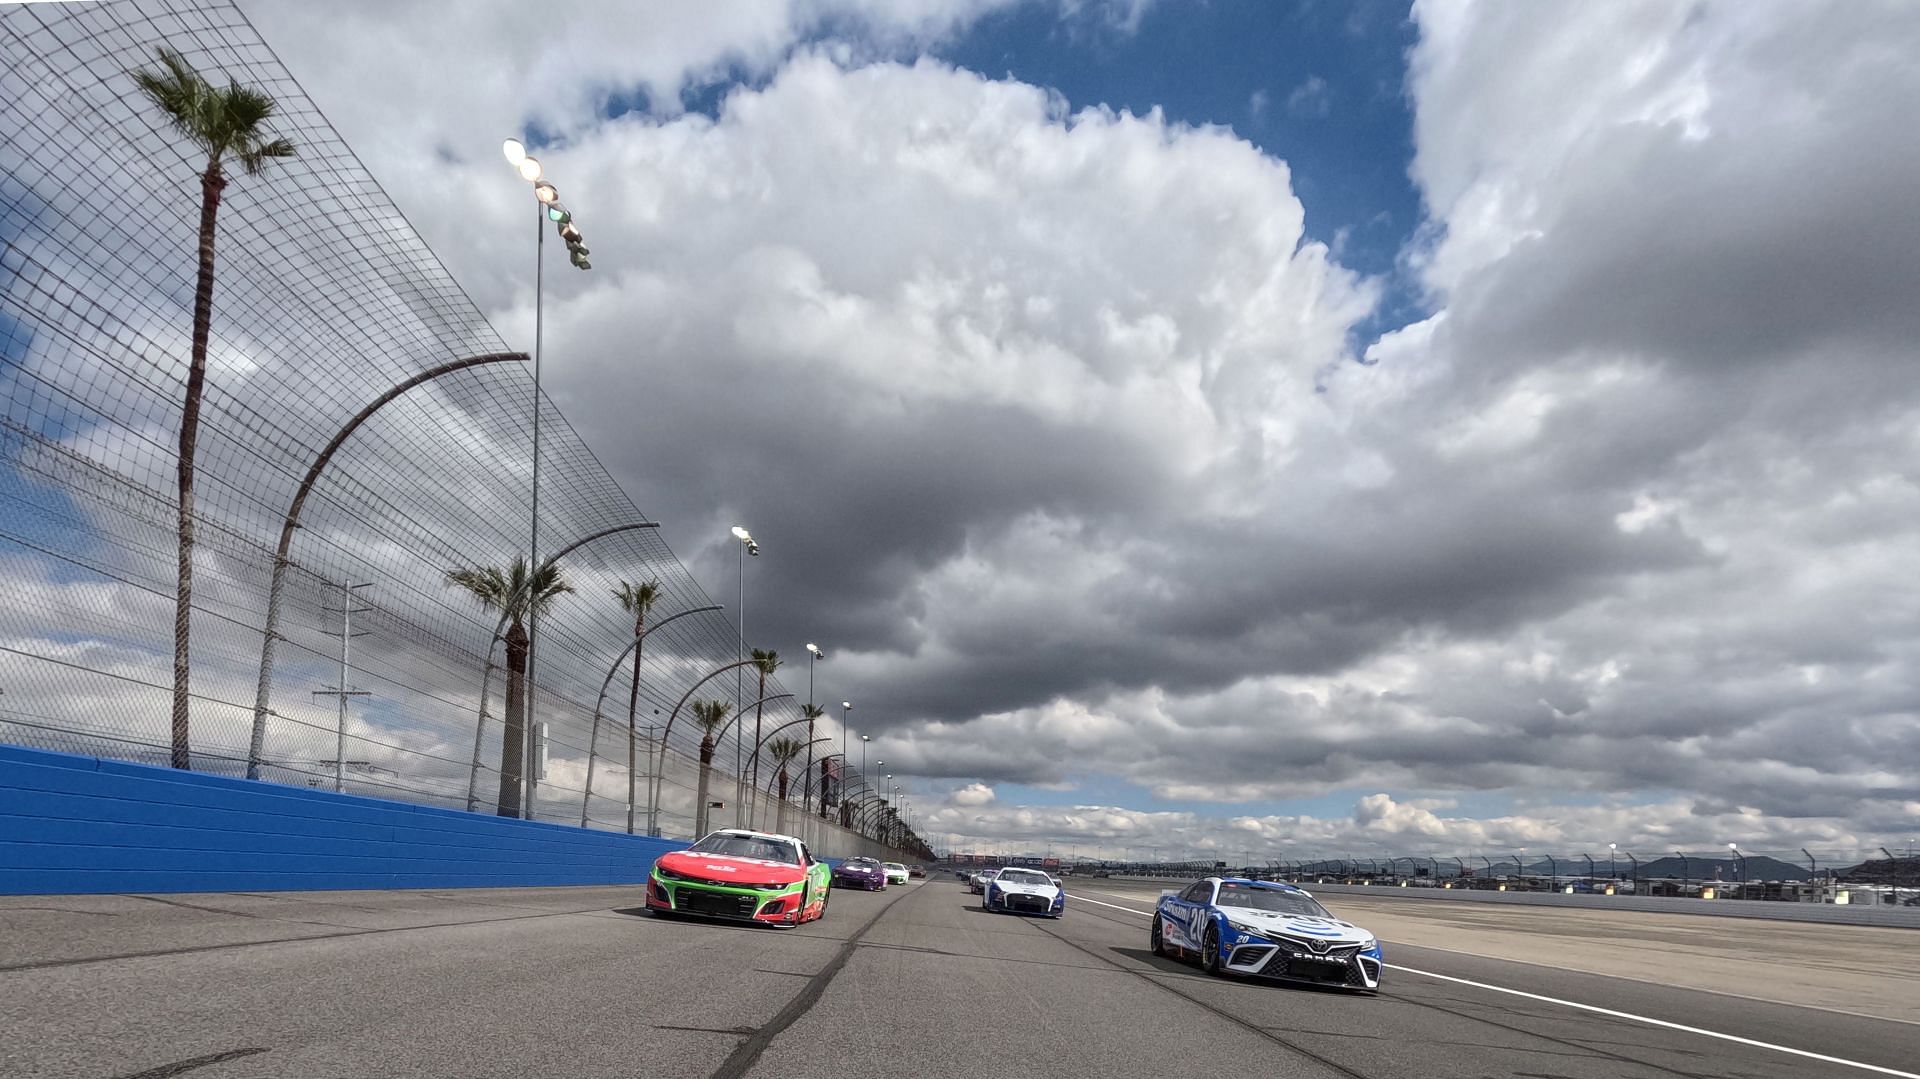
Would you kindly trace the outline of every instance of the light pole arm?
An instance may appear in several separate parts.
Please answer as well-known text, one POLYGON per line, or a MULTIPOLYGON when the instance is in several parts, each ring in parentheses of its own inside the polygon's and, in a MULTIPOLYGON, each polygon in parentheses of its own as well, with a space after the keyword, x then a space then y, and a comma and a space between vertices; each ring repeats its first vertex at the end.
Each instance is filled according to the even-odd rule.
MULTIPOLYGON (((614 678, 629 656, 637 650, 651 632, 677 619, 688 615, 723 610, 722 605, 708 605, 678 612, 647 626, 634 636, 634 640, 624 649, 610 667, 597 698, 591 727, 587 780, 582 793, 582 806, 580 827, 588 827, 588 810, 592 792, 597 736, 606 695, 614 678)), ((576 542, 574 546, 621 529, 610 529, 576 542)), ((560 553, 573 549, 569 546, 560 553)))
POLYGON ((316 457, 301 480, 281 528, 271 572, 262 651, 246 774, 248 779, 258 779, 270 701, 273 658, 278 632, 278 606, 291 544, 304 504, 324 469, 355 430, 382 407, 422 383, 462 369, 500 362, 526 362, 529 358, 524 352, 479 354, 441 364, 399 382, 363 407, 341 427, 316 457))
POLYGON ((725 737, 727 732, 744 714, 746 710, 761 706, 776 700, 791 698, 795 695, 791 693, 781 693, 766 696, 754 702, 748 703, 738 712, 726 720, 714 735, 716 744, 725 737))

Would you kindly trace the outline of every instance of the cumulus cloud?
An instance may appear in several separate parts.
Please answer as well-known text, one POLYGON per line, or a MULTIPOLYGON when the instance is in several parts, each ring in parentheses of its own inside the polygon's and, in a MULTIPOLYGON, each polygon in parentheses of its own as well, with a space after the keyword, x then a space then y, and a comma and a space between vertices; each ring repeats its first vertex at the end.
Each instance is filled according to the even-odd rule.
MULTIPOLYGON (((1192 128, 913 58, 918 43, 955 31, 984 5, 839 8, 867 30, 806 45, 826 7, 757 5, 711 24, 671 13, 575 33, 580 55, 526 33, 498 70, 447 83, 434 63, 374 64, 379 86, 348 86, 318 63, 321 15, 275 6, 288 60, 512 338, 530 339, 524 245, 504 227, 525 198, 492 155, 501 134, 527 123, 553 134, 547 165, 594 242, 595 272, 554 280, 548 298, 549 385, 597 450, 709 583, 732 579, 726 525, 747 522, 766 547, 747 579, 755 644, 828 647, 822 685, 855 700, 882 756, 905 773, 976 786, 1121 777, 1162 798, 1222 803, 1222 816, 953 802, 934 812, 951 833, 988 836, 1296 835, 1326 842, 1544 842, 1630 834, 1667 842, 1793 834, 1862 840, 1912 827, 1920 726, 1912 705, 1920 496, 1908 476, 1920 406, 1903 354, 1914 333, 1915 198, 1918 11, 1897 3, 1800 10, 1777 5, 1419 5, 1409 81, 1427 226, 1405 260, 1434 314, 1361 347, 1353 342, 1382 292, 1306 237, 1287 165, 1218 128, 1192 128), (1479 820, 1434 802, 1475 790, 1533 799, 1526 813, 1479 820), (1361 799, 1348 817, 1266 814, 1259 803, 1334 791, 1361 799), (681 93, 736 69, 752 73, 710 114, 684 112, 681 93), (622 113, 607 104, 638 87, 647 107, 622 113)), ((480 22, 461 33, 512 38, 517 28, 480 22)))

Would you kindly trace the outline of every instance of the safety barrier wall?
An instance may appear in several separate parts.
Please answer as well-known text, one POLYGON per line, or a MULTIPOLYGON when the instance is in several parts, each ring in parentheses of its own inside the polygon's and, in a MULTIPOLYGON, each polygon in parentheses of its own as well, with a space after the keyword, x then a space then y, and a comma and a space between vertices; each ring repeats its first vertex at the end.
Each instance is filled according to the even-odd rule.
POLYGON ((359 796, 227 778, 103 759, 0 746, 0 894, 605 885, 641 882, 657 856, 686 843, 488 816, 359 796))
POLYGON ((1296 882, 1317 895, 1353 894, 1424 900, 1703 915, 1836 924, 1869 925, 1920 929, 1920 909, 1883 906, 1782 902, 1756 900, 1707 900, 1673 897, 1620 896, 1464 889, 1352 885, 1315 882, 1309 878, 1296 882))

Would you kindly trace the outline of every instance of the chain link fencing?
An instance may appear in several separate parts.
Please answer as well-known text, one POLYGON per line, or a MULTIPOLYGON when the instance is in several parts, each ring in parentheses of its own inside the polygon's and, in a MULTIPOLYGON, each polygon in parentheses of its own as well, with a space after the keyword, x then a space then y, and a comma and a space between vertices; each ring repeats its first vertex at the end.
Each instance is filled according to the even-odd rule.
MULTIPOLYGON (((156 46, 171 47, 218 86, 230 78, 274 97, 273 131, 294 141, 298 155, 228 184, 220 213, 213 325, 198 452, 190 749, 194 769, 357 793, 491 813, 498 808, 506 679, 493 616, 446 580, 449 569, 508 565, 529 548, 533 386, 527 364, 503 359, 460 368, 406 390, 355 426, 310 487, 282 574, 273 661, 261 664, 278 538, 303 479, 324 449, 369 403, 438 365, 508 353, 505 343, 234 5, 210 0, 118 0, 0 8, 0 560, 0 742, 159 764, 169 763, 178 424, 186 380, 202 158, 137 91, 128 72, 154 66, 156 46)), ((571 588, 537 624, 537 667, 527 709, 544 770, 531 785, 531 817, 589 827, 626 829, 629 670, 615 670, 635 627, 612 593, 623 582, 660 582, 653 622, 714 603, 552 402, 539 400, 542 557, 589 537, 558 563, 571 588)), ((658 728, 689 686, 736 655, 733 615, 717 609, 678 618, 646 637, 633 725, 658 728)), ((683 713, 635 790, 659 789, 662 834, 691 834, 698 731, 683 713)), ((823 821, 808 834, 829 854, 879 852, 859 835, 823 821)), ((751 759, 740 723, 714 760, 751 759)), ((755 804, 742 815, 776 822, 800 811, 755 804)))

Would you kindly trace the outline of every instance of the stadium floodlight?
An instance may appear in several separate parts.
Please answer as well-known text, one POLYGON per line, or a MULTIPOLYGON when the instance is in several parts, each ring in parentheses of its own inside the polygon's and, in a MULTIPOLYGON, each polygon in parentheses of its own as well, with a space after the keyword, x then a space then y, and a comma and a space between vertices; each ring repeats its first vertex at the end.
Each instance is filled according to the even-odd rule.
POLYGON ((508 163, 517 169, 527 158, 525 146, 518 138, 507 138, 502 145, 503 153, 508 163))
POLYGON ((520 175, 530 182, 539 182, 542 178, 542 167, 538 159, 528 156, 520 161, 516 167, 520 175))
POLYGON ((534 191, 537 199, 544 204, 551 204, 558 200, 557 189, 550 183, 543 180, 535 184, 534 191))

